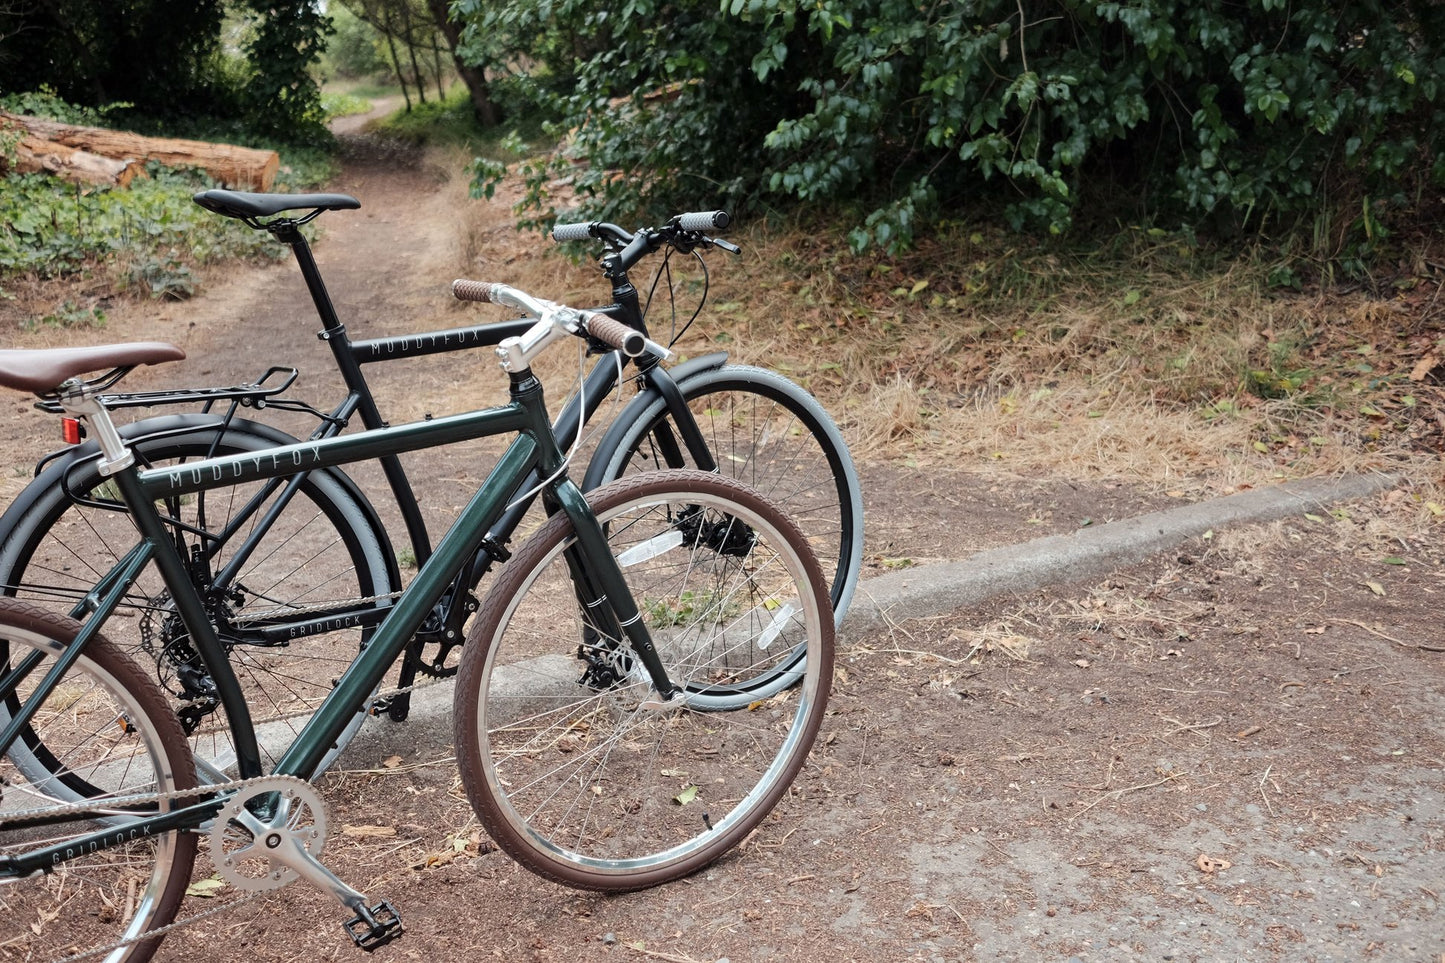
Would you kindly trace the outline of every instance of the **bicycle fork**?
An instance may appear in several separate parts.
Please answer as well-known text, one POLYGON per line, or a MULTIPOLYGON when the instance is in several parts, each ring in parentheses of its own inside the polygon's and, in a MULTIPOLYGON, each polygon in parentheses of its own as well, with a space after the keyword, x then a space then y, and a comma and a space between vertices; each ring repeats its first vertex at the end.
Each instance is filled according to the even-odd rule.
POLYGON ((671 682, 619 566, 611 554, 605 533, 578 488, 564 478, 551 493, 572 521, 577 540, 576 552, 568 551, 567 561, 586 621, 605 636, 625 640, 646 671, 658 698, 643 703, 643 708, 665 708, 676 704, 684 691, 671 682), (593 564, 587 564, 590 560, 600 560, 593 564))

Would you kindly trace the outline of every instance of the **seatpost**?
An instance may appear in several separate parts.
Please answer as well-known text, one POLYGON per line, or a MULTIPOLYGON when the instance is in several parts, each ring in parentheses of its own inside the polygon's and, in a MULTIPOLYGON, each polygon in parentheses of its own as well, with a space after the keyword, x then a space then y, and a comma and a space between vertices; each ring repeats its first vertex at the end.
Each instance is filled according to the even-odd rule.
MULTIPOLYGON (((327 342, 350 393, 354 396, 364 427, 371 429, 385 427, 380 412, 366 384, 343 325, 340 321, 308 244, 298 227, 306 221, 281 217, 264 225, 276 238, 291 247, 323 326, 318 338, 327 342)), ((400 473, 400 464, 391 455, 381 459, 389 480, 400 473), (388 463, 395 462, 395 468, 388 463)))
POLYGON ((306 239, 299 229, 300 222, 290 218, 283 218, 267 223, 265 228, 280 241, 291 247, 324 327, 328 331, 334 331, 342 326, 332 303, 306 239))
POLYGON ((67 413, 84 418, 95 430, 102 457, 97 467, 102 476, 109 477, 134 464, 135 456, 122 440, 107 409, 98 401, 95 393, 83 381, 72 379, 62 384, 57 391, 59 404, 67 413))

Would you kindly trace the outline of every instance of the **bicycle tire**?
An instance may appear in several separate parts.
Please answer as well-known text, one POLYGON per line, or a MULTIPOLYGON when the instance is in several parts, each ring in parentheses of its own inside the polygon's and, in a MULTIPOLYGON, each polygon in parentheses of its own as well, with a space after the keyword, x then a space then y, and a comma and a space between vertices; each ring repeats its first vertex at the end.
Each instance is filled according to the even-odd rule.
MULTIPOLYGON (((772 371, 745 365, 725 365, 682 375, 677 386, 695 417, 721 473, 744 482, 784 510, 800 526, 823 566, 836 626, 841 625, 853 597, 862 564, 864 526, 861 488, 848 448, 835 424, 819 403, 801 387, 772 371)), ((664 398, 646 394, 618 417, 621 433, 605 437, 590 466, 584 488, 657 467, 695 467, 670 420, 664 398)), ((737 679, 729 697, 743 704, 778 693, 800 678, 801 649, 793 659, 770 664, 770 671, 750 679, 737 679)))
MULTIPOLYGON (((50 872, 8 883, 0 892, 6 919, 13 923, 22 959, 52 959, 133 939, 105 956, 106 963, 142 963, 153 955, 163 937, 144 939, 145 934, 172 922, 189 883, 198 840, 196 833, 175 830, 138 839, 57 864, 50 872)), ((102 790, 91 799, 189 790, 198 785, 187 740, 163 693, 145 672, 104 637, 94 637, 26 729, 62 755, 61 766, 102 790)), ((94 832, 103 823, 93 817, 48 812, 60 801, 45 783, 32 783, 8 755, 0 761, 0 781, 5 793, 0 809, 0 856, 16 855, 42 843, 57 843, 94 832), (14 815, 19 809, 34 813, 37 800, 46 814, 38 819, 14 815)), ((55 656, 73 643, 79 624, 14 599, 0 599, 0 678, 26 654, 39 651, 46 657, 26 681, 42 679, 55 656)), ((113 807, 103 822, 123 828, 126 821, 169 809, 175 803, 163 800, 113 807)), ((27 692, 25 684, 0 701, 0 729, 7 725, 27 692)))
MULTIPOLYGON (((374 513, 343 474, 326 469, 311 473, 251 556, 235 583, 241 594, 209 599, 221 630, 257 619, 291 617, 302 607, 386 596, 396 589, 390 544, 374 513)), ((137 540, 133 524, 117 503, 105 498, 107 484, 93 460, 52 464, 35 479, 0 519, 0 593, 28 600, 64 615, 137 540), (87 503, 99 494, 101 505, 87 503)), ((229 639, 231 660, 251 708, 267 772, 364 643, 368 631, 350 627, 284 644, 261 646, 229 639)), ((175 617, 158 571, 150 565, 104 628, 120 650, 153 670, 179 712, 187 708, 181 674, 199 668, 186 651, 186 634, 175 617)), ((267 450, 278 445, 281 436, 273 429, 201 428, 135 441, 136 458, 151 465, 267 450)), ((172 515, 197 528, 203 509, 207 530, 219 533, 261 485, 249 484, 188 495, 169 504, 172 515)), ((204 778, 212 782, 237 775, 230 731, 223 712, 216 710, 194 726, 189 740, 204 778)), ((327 768, 366 718, 362 707, 311 776, 327 768)), ((189 559, 197 537, 173 525, 189 559)), ((236 530, 228 545, 236 546, 262 514, 252 511, 250 528, 236 530)), ((210 575, 232 555, 224 547, 211 559, 210 575)), ((33 747, 31 766, 49 766, 42 747, 33 747)), ((84 797, 85 787, 74 787, 73 798, 84 797)))
POLYGON ((645 672, 615 643, 621 677, 610 689, 593 689, 580 680, 575 641, 587 623, 574 598, 567 557, 576 533, 566 515, 554 515, 511 559, 492 588, 463 650, 455 697, 456 740, 462 780, 473 808, 495 842, 525 867, 546 878, 578 888, 617 891, 648 887, 694 872, 735 846, 770 812, 802 767, 823 718, 832 677, 834 629, 821 572, 799 529, 781 511, 735 480, 693 471, 665 471, 625 479, 588 494, 673 682, 691 684, 679 704, 649 709, 639 701, 654 696, 645 672), (759 667, 726 661, 731 652, 754 653, 761 636, 776 644, 772 658, 787 658, 798 645, 805 649, 800 686, 748 705, 726 700, 716 707, 699 698, 712 680, 738 673, 757 675, 759 667), (709 522, 751 533, 747 547, 718 550, 719 541, 681 536, 679 520, 699 507, 709 522))
MULTIPOLYGON (((864 522, 863 501, 856 468, 841 433, 824 408, 806 390, 777 373, 753 366, 730 364, 682 375, 677 386, 692 410, 722 474, 737 478, 783 509, 797 522, 817 555, 825 574, 837 626, 841 625, 853 597, 862 566, 864 522), (778 443, 789 438, 799 438, 801 444, 785 448, 778 443)), ((634 472, 659 468, 696 467, 689 457, 665 459, 656 437, 661 430, 679 438, 667 419, 664 398, 646 394, 619 414, 620 435, 604 437, 589 466, 583 486, 587 491, 634 472)), ((672 447, 687 455, 679 440, 672 447)))

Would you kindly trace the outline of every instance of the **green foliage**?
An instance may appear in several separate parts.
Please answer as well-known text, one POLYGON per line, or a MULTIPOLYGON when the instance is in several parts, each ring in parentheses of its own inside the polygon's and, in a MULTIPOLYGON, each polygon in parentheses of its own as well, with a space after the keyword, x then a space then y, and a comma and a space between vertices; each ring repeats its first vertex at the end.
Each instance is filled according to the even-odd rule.
MULTIPOLYGON (((47 89, 70 103, 97 110, 106 106, 110 121, 190 119, 199 116, 224 117, 241 121, 256 134, 289 143, 324 141, 318 88, 308 69, 324 47, 329 22, 310 0, 56 0, 15 3, 0 62, 0 91, 47 89)), ((58 116, 50 103, 35 103, 33 112, 74 122, 96 122, 96 117, 58 116)))
POLYGON ((312 0, 243 0, 256 19, 254 35, 245 46, 252 73, 240 95, 247 126, 257 133, 299 143, 323 141, 327 139, 319 87, 309 71, 310 64, 319 57, 332 30, 331 21, 312 0))
POLYGON ((769 159, 762 139, 793 95, 778 96, 778 77, 760 78, 753 70, 755 29, 738 19, 717 16, 716 0, 637 0, 605 5, 583 0, 516 0, 502 5, 480 0, 456 0, 452 15, 467 26, 465 54, 480 63, 529 63, 537 66, 512 86, 513 95, 533 100, 533 113, 560 118, 547 133, 567 141, 562 155, 524 168, 532 221, 545 224, 555 216, 548 186, 559 177, 567 177, 587 216, 623 220, 638 216, 712 207, 739 208, 754 198, 758 175, 769 159))
POLYGON ((432 99, 424 103, 414 104, 410 110, 400 110, 374 124, 375 131, 388 137, 416 144, 462 145, 475 148, 484 141, 494 140, 495 136, 483 128, 476 120, 466 87, 455 84, 443 100, 432 99))
POLYGON ((0 90, 32 89, 47 83, 69 101, 93 105, 126 101, 148 111, 167 114, 211 108, 215 96, 206 76, 217 48, 224 0, 50 0, 15 5, 15 32, 5 38, 4 56, 0 58, 0 90))
MULTIPOLYGON (((101 274, 112 290, 130 290, 160 298, 186 298, 196 290, 192 266, 231 257, 284 256, 286 249, 261 232, 207 212, 193 203, 192 194, 214 185, 202 172, 172 169, 153 162, 125 190, 83 186, 43 174, 0 176, 0 282, 23 276, 46 278, 101 274)), ((301 191, 330 176, 335 166, 329 155, 319 150, 267 143, 244 131, 238 123, 204 119, 188 122, 140 121, 129 126, 143 132, 283 149, 283 164, 273 189, 301 191)), ((0 97, 0 108, 85 124, 105 123, 121 104, 95 110, 66 103, 49 90, 0 97)), ((48 326, 100 325, 104 319, 103 311, 65 306, 35 323, 48 326)), ((0 151, 6 147, 0 134, 0 151)))
POLYGON ((368 113, 372 108, 372 104, 369 99, 351 94, 329 93, 323 92, 321 100, 321 106, 324 114, 329 118, 335 118, 368 113))
POLYGON ((359 18, 340 2, 328 6, 328 13, 332 21, 334 36, 327 49, 325 63, 340 77, 351 79, 372 79, 390 74, 390 65, 383 51, 381 37, 371 25, 359 18))
POLYGON ((537 64, 529 76, 569 137, 568 157, 531 169, 527 205, 538 222, 553 214, 547 184, 580 160, 573 184, 591 216, 709 204, 743 207, 789 198, 811 203, 857 202, 853 246, 899 250, 951 208, 994 205, 1012 228, 1061 234, 1092 211, 1231 235, 1313 223, 1318 254, 1373 257, 1395 218, 1445 182, 1445 6, 1420 0, 1370 0, 1342 5, 1319 0, 991 0, 922 4, 909 0, 636 0, 611 5, 581 0, 455 0, 454 15, 468 26, 470 56, 478 61, 537 64))
POLYGON ((55 311, 42 317, 21 323, 24 330, 37 330, 43 328, 105 328, 106 313, 98 307, 83 307, 68 299, 55 311))
POLYGON ((99 109, 71 104, 60 97, 53 87, 43 85, 35 90, 4 94, 0 99, 0 108, 12 113, 48 118, 63 123, 94 126, 100 126, 106 123, 108 113, 133 106, 126 103, 111 104, 99 109))
POLYGON ((96 263, 122 266, 121 278, 156 296, 186 296, 194 289, 188 263, 202 263, 229 256, 285 253, 268 235, 252 231, 237 222, 208 213, 191 201, 192 194, 209 186, 202 175, 148 164, 148 177, 135 179, 128 190, 81 187, 38 174, 0 178, 0 278, 31 274, 42 277, 63 276, 85 270, 96 263))
POLYGON ((1434 85, 1412 81, 1440 74, 1445 16, 1437 6, 1370 2, 1348 5, 1250 0, 1024 3, 996 0, 919 7, 899 0, 801 5, 784 0, 731 0, 731 11, 764 29, 764 47, 798 35, 799 26, 833 53, 826 75, 805 80, 812 109, 782 121, 768 137, 781 162, 770 175, 769 188, 804 199, 888 180, 892 202, 870 215, 874 243, 909 234, 923 191, 961 198, 1006 185, 1012 226, 1066 230, 1085 199, 1106 193, 1145 199, 1142 214, 1244 230, 1271 215, 1310 213, 1318 204, 1360 200, 1321 190, 1351 187, 1369 197, 1393 197, 1400 176, 1441 178, 1445 168, 1436 160, 1445 141, 1434 85))
POLYGON ((507 168, 503 163, 484 157, 475 157, 467 169, 471 177, 470 196, 475 199, 491 200, 494 196, 496 189, 507 174, 507 168))

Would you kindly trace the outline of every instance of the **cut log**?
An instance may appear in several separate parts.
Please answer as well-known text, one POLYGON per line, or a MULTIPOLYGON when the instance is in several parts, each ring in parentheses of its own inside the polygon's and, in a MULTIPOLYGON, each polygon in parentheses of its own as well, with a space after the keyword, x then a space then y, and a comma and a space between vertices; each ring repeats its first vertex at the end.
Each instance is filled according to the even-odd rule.
POLYGON ((21 172, 43 172, 77 182, 126 187, 137 173, 142 173, 142 165, 137 161, 114 159, 34 137, 28 136, 21 139, 16 148, 16 169, 21 172))
POLYGON ((279 167, 279 157, 276 152, 193 140, 149 137, 129 132, 73 125, 0 111, 0 127, 11 126, 20 128, 42 141, 65 146, 104 157, 128 161, 155 160, 167 166, 200 168, 224 186, 235 189, 269 191, 279 167))

